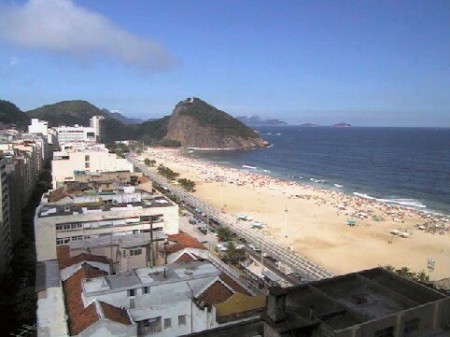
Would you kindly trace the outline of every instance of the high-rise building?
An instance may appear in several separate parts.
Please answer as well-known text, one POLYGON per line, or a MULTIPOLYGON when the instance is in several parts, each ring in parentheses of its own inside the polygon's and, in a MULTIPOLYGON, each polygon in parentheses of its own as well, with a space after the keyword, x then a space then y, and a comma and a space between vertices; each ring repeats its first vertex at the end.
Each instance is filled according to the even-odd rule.
POLYGON ((7 174, 7 168, 6 170, 7 163, 6 158, 2 157, 0 159, 0 226, 0 273, 5 273, 8 269, 12 258, 12 254, 13 242, 11 232, 10 217, 9 190, 7 174))
POLYGON ((94 128, 96 135, 96 142, 102 142, 103 140, 104 135, 102 134, 104 133, 102 120, 104 120, 104 116, 100 116, 96 115, 98 116, 93 116, 90 120, 90 127, 93 128, 94 128))

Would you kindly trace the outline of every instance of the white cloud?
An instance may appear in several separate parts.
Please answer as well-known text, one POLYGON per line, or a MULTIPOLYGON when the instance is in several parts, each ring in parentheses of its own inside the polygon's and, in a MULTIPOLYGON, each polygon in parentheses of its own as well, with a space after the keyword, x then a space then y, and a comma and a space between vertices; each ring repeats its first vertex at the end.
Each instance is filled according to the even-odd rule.
POLYGON ((100 58, 107 55, 126 64, 158 70, 173 66, 177 62, 161 45, 150 39, 138 37, 115 25, 106 17, 78 6, 70 0, 30 0, 23 5, 0 6, 0 38, 16 45, 28 48, 42 49, 87 58, 100 58))

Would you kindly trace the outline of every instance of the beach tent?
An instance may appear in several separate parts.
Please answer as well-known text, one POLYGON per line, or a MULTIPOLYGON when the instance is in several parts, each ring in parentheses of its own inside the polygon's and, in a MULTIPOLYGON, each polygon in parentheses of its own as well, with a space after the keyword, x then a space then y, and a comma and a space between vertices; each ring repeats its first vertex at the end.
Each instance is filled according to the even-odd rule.
POLYGON ((355 226, 356 224, 357 223, 353 220, 347 220, 347 225, 351 226, 355 226))

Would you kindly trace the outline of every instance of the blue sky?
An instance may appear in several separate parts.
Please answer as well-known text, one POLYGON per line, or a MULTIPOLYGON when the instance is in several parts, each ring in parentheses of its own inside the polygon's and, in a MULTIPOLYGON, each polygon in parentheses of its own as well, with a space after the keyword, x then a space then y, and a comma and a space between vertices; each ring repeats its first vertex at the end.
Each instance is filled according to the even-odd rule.
POLYGON ((188 1, 42 0, 14 1, 0 0, 0 98, 12 101, 22 109, 26 110, 63 100, 84 99, 101 108, 121 111, 124 115, 146 119, 170 114, 175 104, 187 97, 198 97, 235 116, 256 114, 266 118, 278 118, 293 123, 331 124, 343 121, 362 126, 450 126, 450 1, 255 1, 188 1))

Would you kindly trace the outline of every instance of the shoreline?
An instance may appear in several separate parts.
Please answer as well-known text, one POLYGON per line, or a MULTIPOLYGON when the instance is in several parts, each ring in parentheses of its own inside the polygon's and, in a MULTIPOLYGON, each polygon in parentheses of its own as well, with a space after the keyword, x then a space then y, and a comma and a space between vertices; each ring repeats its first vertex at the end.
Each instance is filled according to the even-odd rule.
MULTIPOLYGON (((204 159, 181 155, 179 150, 172 150, 151 148, 141 156, 157 160, 156 166, 162 164, 180 173, 180 177, 191 179, 196 182, 196 197, 237 218, 238 214, 245 214, 264 224, 263 232, 273 241, 295 251, 336 274, 342 274, 381 265, 392 265, 396 268, 408 267, 415 272, 425 271, 432 279, 436 280, 450 276, 449 268, 450 264, 450 226, 448 216, 424 213, 419 211, 343 193, 332 189, 322 189, 311 184, 281 179, 258 172, 224 166, 209 162, 204 159), (354 221, 356 226, 347 225, 354 221), (427 269, 434 264, 434 268, 427 269)), ((246 222, 251 229, 251 221, 246 222)))
MULTIPOLYGON (((362 199, 371 200, 387 205, 393 206, 397 206, 401 208, 435 216, 445 217, 450 219, 450 210, 446 211, 435 209, 424 204, 426 201, 406 196, 400 196, 390 199, 382 195, 375 193, 372 195, 368 192, 352 189, 335 182, 328 178, 314 178, 312 177, 308 179, 301 176, 284 176, 280 174, 273 173, 269 170, 258 167, 255 169, 248 170, 243 167, 238 167, 231 165, 225 165, 204 157, 195 157, 188 151, 179 150, 180 155, 188 159, 197 160, 213 165, 221 167, 223 166, 230 169, 234 169, 243 170, 250 173, 257 174, 271 178, 287 182, 292 182, 297 184, 311 187, 316 189, 341 193, 344 195, 357 197, 362 199), (415 204, 415 206, 411 206, 411 204, 415 204)), ((216 151, 207 151, 195 150, 195 151, 203 154, 214 152, 216 151)))

